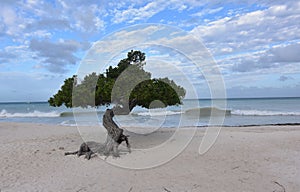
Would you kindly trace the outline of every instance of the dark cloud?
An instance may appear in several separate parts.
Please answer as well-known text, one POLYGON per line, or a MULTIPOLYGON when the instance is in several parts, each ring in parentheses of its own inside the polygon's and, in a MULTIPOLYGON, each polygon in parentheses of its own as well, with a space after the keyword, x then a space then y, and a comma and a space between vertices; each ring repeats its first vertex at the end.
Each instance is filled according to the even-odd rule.
POLYGON ((236 63, 232 66, 232 71, 237 72, 249 72, 263 69, 267 69, 279 67, 278 66, 276 63, 262 62, 254 58, 250 59, 252 58, 243 59, 245 58, 241 58, 232 62, 236 63))
POLYGON ((87 48, 86 44, 84 44, 74 41, 73 41, 51 42, 47 40, 38 40, 35 39, 31 40, 29 48, 36 53, 38 57, 44 58, 42 65, 52 72, 59 73, 65 72, 65 69, 67 65, 75 65, 79 59, 79 58, 75 56, 75 53, 80 50, 86 49, 87 48))
POLYGON ((283 75, 284 76, 280 76, 279 81, 285 81, 289 79, 289 78, 283 75))
POLYGON ((271 62, 278 63, 284 63, 286 62, 291 63, 295 63, 300 62, 300 44, 292 44, 282 47, 278 47, 270 49, 261 59, 261 61, 271 62))
POLYGON ((288 77, 288 76, 283 75, 279 77, 279 81, 283 81, 282 82, 293 79, 292 77, 288 77))
POLYGON ((284 65, 300 63, 300 44, 292 44, 284 46, 276 47, 275 47, 261 53, 254 54, 251 56, 246 57, 242 58, 235 58, 230 61, 235 64, 233 66, 231 71, 240 72, 248 72, 263 69, 267 69, 276 68, 284 65))

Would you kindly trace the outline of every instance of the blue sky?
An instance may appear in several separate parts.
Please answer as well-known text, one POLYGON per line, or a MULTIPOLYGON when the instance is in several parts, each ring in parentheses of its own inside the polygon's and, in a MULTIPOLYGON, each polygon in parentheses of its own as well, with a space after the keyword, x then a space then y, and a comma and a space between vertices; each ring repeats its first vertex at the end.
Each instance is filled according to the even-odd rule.
MULTIPOLYGON (((227 1, 215 0, 174 0, 142 1, 138 0, 118 1, 90 0, 91 1, 77 0, 72 1, 64 0, 1 0, 0 6, 0 102, 15 101, 45 101, 57 91, 65 79, 76 73, 82 60, 94 42, 118 30, 138 24, 151 23, 163 24, 180 28, 200 40, 212 55, 223 77, 228 97, 279 97, 300 96, 300 2, 293 0, 281 0, 251 1, 231 0, 227 1)), ((201 85, 202 80, 197 73, 190 73, 196 84, 201 85)), ((157 72, 153 67, 153 75, 157 72)), ((207 87, 203 84, 203 92, 207 87)), ((155 50, 148 50, 150 54, 155 50)))

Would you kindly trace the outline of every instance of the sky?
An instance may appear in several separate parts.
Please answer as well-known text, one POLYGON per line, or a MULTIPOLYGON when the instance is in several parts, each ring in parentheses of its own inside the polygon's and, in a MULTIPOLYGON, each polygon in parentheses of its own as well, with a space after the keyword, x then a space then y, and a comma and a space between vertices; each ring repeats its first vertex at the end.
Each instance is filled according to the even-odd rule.
MULTIPOLYGON (((258 1, 230 0, 226 1, 218 0, 160 0, 154 1, 128 0, 120 1, 92 0, 88 1, 84 0, 0 0, 0 102, 35 101, 47 101, 49 97, 56 93, 65 79, 77 73, 83 60, 96 42, 113 35, 121 35, 122 30, 141 24, 161 24, 179 29, 194 37, 202 43, 215 63, 214 69, 219 71, 224 81, 227 97, 300 97, 300 2, 295 0, 272 0, 258 1)), ((170 53, 155 50, 156 46, 144 48, 149 57, 162 62, 149 62, 149 68, 154 75, 161 72, 161 67, 173 62, 177 70, 187 70, 190 66, 181 63, 183 55, 176 57, 170 53)), ((199 87, 199 97, 207 97, 207 81, 199 75, 203 69, 190 70, 188 81, 193 83, 199 87)), ((115 57, 120 58, 126 56, 124 48, 123 54, 115 57)), ((184 86, 179 77, 176 82, 184 86)))

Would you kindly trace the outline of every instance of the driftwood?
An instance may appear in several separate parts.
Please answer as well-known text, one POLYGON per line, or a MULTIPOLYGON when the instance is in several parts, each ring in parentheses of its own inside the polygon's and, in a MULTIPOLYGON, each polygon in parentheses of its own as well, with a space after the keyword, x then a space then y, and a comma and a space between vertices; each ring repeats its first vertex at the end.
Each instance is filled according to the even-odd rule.
POLYGON ((85 155, 85 158, 89 160, 90 159, 92 154, 94 154, 94 151, 90 149, 89 145, 90 147, 92 144, 92 142, 84 142, 86 143, 82 143, 78 151, 72 152, 66 152, 65 155, 77 155, 79 158, 81 155, 85 155))
POLYGON ((285 187, 278 182, 277 181, 273 181, 274 183, 281 187, 283 192, 287 192, 286 191, 285 187))
POLYGON ((85 158, 89 160, 93 154, 97 153, 102 154, 108 156, 112 153, 114 157, 119 157, 118 145, 119 146, 124 140, 130 153, 131 152, 130 147, 129 141, 128 140, 128 136, 124 135, 123 133, 123 129, 119 128, 119 126, 115 123, 113 119, 114 115, 114 111, 111 109, 107 109, 104 115, 103 116, 103 125, 106 129, 108 134, 107 135, 106 142, 103 144, 98 143, 91 141, 82 143, 78 151, 72 152, 66 152, 65 155, 76 155, 78 156, 85 155, 85 158))

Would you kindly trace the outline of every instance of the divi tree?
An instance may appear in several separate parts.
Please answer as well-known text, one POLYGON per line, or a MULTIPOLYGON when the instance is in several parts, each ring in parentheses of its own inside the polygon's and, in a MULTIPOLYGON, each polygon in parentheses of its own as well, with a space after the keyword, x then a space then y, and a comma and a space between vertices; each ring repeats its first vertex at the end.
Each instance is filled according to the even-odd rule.
POLYGON ((108 132, 108 137, 106 143, 106 154, 109 154, 112 150, 116 156, 117 154, 117 147, 122 141, 126 141, 129 147, 128 139, 123 133, 123 129, 119 128, 117 124, 113 120, 113 115, 128 115, 135 106, 141 106, 145 108, 165 107, 172 105, 180 105, 185 95, 185 89, 182 87, 177 85, 174 81, 167 78, 152 78, 150 73, 145 71, 143 67, 146 65, 146 55, 140 51, 135 51, 131 50, 127 55, 127 58, 121 59, 116 67, 109 66, 105 73, 100 74, 94 73, 87 75, 79 82, 76 76, 66 79, 60 90, 48 100, 49 104, 56 107, 63 105, 67 107, 96 107, 104 105, 108 106, 114 104, 112 109, 108 109, 103 116, 103 124, 108 132), (160 101, 158 106, 157 103, 152 101, 160 101))

